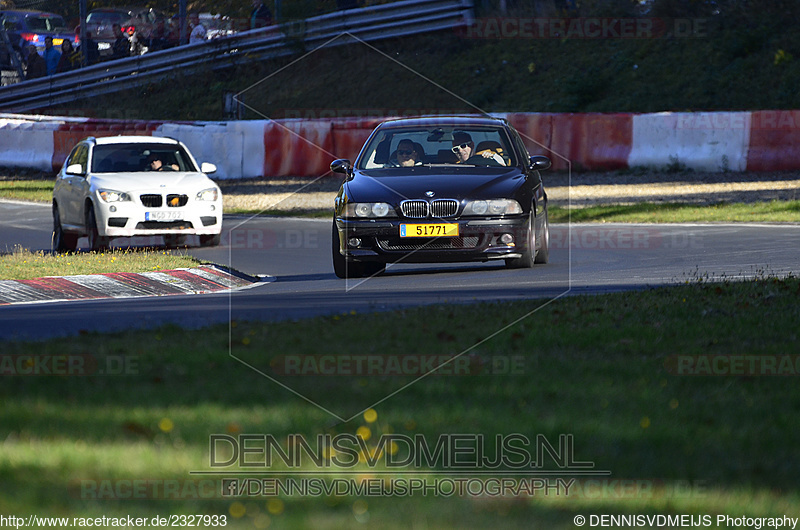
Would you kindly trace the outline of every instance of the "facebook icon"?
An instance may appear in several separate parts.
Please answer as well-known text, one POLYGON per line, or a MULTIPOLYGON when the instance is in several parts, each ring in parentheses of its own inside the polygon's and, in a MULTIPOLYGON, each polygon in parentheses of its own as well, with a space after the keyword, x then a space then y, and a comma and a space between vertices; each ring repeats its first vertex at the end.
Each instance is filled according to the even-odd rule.
POLYGON ((238 496, 238 483, 237 479, 222 479, 222 490, 221 492, 223 497, 232 496, 238 496))

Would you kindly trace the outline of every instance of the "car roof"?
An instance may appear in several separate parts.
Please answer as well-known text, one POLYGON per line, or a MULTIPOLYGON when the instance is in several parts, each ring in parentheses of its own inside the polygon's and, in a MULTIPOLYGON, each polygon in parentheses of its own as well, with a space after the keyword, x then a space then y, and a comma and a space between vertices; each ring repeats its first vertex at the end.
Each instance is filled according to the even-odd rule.
POLYGON ((474 126, 486 126, 503 127, 508 125, 506 119, 482 116, 448 116, 432 115, 409 118, 404 118, 392 119, 385 121, 380 124, 380 128, 432 127, 439 126, 467 127, 474 126))
POLYGON ((40 15, 48 17, 58 17, 63 18, 63 16, 55 13, 36 10, 7 9, 2 9, 4 10, 0 10, 0 16, 8 14, 31 15, 40 15))
POLYGON ((139 143, 156 143, 168 145, 177 145, 180 143, 176 140, 171 138, 148 136, 113 136, 109 137, 102 137, 93 139, 96 145, 132 144, 139 143))

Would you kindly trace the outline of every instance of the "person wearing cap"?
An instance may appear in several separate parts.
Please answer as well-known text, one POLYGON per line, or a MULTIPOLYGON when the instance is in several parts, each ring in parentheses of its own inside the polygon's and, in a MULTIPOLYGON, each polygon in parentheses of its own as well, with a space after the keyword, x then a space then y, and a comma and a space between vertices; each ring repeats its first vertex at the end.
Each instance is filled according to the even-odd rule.
MULTIPOLYGON (((496 153, 488 149, 476 154, 474 143, 470 135, 463 131, 454 131, 452 143, 453 145, 452 150, 458 159, 456 163, 466 163, 474 155, 480 157, 489 159, 494 157, 496 153)), ((498 164, 502 166, 506 164, 498 164)))
POLYGON ((461 131, 455 131, 453 134, 452 146, 453 144, 452 150, 458 159, 458 163, 464 163, 472 156, 474 148, 474 143, 471 137, 468 133, 461 131))

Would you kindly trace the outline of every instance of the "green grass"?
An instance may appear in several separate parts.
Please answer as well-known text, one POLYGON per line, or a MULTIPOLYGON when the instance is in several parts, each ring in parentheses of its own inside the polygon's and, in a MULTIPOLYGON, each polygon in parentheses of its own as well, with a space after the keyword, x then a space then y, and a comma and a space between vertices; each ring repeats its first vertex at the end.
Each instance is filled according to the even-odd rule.
POLYGON ((618 222, 625 223, 680 223, 703 222, 800 222, 800 201, 771 201, 767 202, 741 203, 721 203, 706 205, 679 203, 640 203, 628 205, 600 205, 569 209, 558 206, 551 206, 549 210, 550 221, 554 223, 618 222))
POLYGON ((367 511, 370 525, 383 528, 429 527, 434 528, 574 528, 572 518, 579 514, 728 514, 769 517, 800 512, 798 485, 800 431, 795 427, 800 395, 795 376, 681 376, 672 369, 675 354, 743 354, 762 358, 796 354, 800 280, 765 279, 744 283, 693 282, 685 286, 599 296, 567 297, 533 312, 542 302, 429 307, 374 314, 346 314, 297 322, 239 323, 197 331, 168 326, 155 331, 83 336, 37 343, 5 343, 2 360, 32 354, 84 359, 86 368, 80 375, 5 376, 0 391, 0 511, 4 513, 76 516, 112 515, 226 514, 242 527, 270 523, 272 528, 349 528, 367 511), (271 434, 279 440, 297 432, 311 439, 319 433, 371 432, 370 445, 381 433, 420 434, 433 444, 440 434, 463 433, 543 435, 555 441, 559 434, 574 434, 576 458, 612 472, 611 480, 641 480, 650 488, 583 488, 566 497, 544 496, 508 498, 443 497, 379 498, 283 496, 268 498, 154 500, 143 498, 98 500, 81 497, 81 486, 115 480, 201 480, 188 471, 208 469, 210 434, 271 434), (411 380, 395 376, 345 377, 282 377, 278 380, 328 407, 357 415, 351 422, 341 422, 233 359, 230 354, 274 376, 282 355, 367 353, 379 356, 414 354, 457 354, 469 348, 470 367, 514 358, 519 366, 512 373, 428 376, 374 407, 378 419, 370 423, 359 412, 411 380), (103 374, 97 372, 110 366, 125 369, 103 374))
POLYGON ((53 180, 6 180, 0 179, 0 198, 16 200, 40 202, 49 202, 52 200, 53 188, 53 180))
POLYGON ((12 252, 0 255, 0 279, 24 280, 50 276, 62 276, 119 272, 143 272, 195 267, 202 262, 189 255, 161 250, 141 249, 115 249, 103 252, 84 252, 61 254, 52 254, 41 251, 34 252, 16 247, 12 252))
MULTIPOLYGON (((320 49, 298 49, 294 56, 262 62, 252 61, 228 70, 199 72, 193 77, 177 77, 163 82, 58 108, 54 112, 115 118, 167 120, 224 120, 224 93, 245 91, 246 119, 340 116, 440 113, 461 113, 478 109, 489 112, 645 112, 704 110, 794 109, 800 107, 800 95, 794 88, 800 81, 800 65, 796 51, 800 45, 796 22, 776 12, 735 22, 717 17, 687 17, 683 20, 704 21, 703 34, 689 38, 656 37, 639 39, 525 38, 466 38, 455 30, 320 49), (775 61, 780 50, 795 51, 787 60, 775 61), (359 83, 340 83, 341 71, 359 83)), ((509 16, 538 17, 542 14, 514 12, 509 16)), ((620 17, 619 13, 600 16, 620 17)), ((667 25, 675 21, 665 17, 667 25)))

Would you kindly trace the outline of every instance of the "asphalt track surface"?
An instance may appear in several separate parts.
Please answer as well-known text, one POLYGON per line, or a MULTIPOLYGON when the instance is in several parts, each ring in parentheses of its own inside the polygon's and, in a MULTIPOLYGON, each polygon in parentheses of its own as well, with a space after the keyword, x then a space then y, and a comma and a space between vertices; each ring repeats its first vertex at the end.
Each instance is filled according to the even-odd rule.
MULTIPOLYGON (((169 323, 194 328, 237 320, 274 320, 299 319, 328 314, 373 311, 430 304, 520 300, 538 300, 543 304, 559 296, 587 293, 597 294, 680 283, 700 277, 740 279, 767 273, 781 275, 797 272, 800 253, 800 225, 784 224, 592 224, 552 225, 550 263, 527 270, 507 270, 499 263, 415 265, 399 264, 389 267, 384 275, 367 279, 344 281, 333 276, 331 261, 331 220, 225 217, 222 245, 213 249, 189 248, 190 254, 265 279, 244 290, 216 294, 23 304, 0 307, 0 340, 32 340, 71 335, 89 331, 114 331, 140 327, 150 328, 169 323)), ((0 252, 8 252, 18 245, 33 250, 50 250, 51 217, 49 206, 1 201, 0 206, 0 252)), ((157 244, 157 240, 133 240, 134 245, 157 244)))

